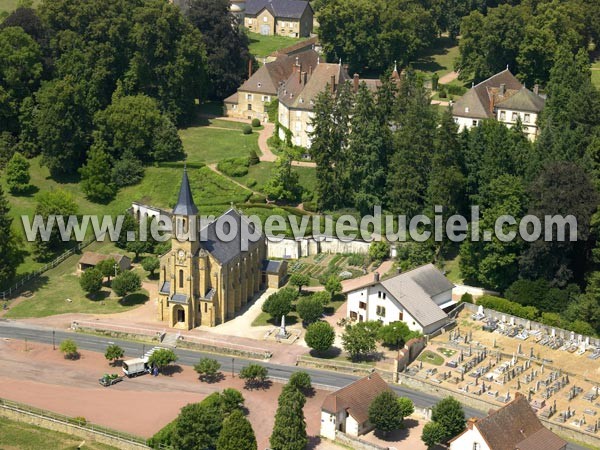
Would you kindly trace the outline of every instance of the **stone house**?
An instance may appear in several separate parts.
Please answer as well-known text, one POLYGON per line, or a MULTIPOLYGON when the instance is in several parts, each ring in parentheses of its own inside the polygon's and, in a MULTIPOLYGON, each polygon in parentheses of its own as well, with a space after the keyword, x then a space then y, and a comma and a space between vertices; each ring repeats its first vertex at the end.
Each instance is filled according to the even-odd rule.
POLYGON ((450 319, 445 311, 451 309, 456 303, 452 298, 452 290, 454 286, 433 264, 428 264, 412 270, 381 280, 378 273, 374 274, 373 281, 347 293, 347 316, 350 320, 359 322, 373 320, 381 321, 385 325, 397 321, 403 321, 410 330, 417 331, 425 335, 433 333, 449 323, 450 319))
POLYGON ((131 260, 128 256, 124 255, 116 254, 103 254, 87 251, 89 252, 84 252, 82 256, 78 262, 78 271, 82 272, 90 268, 92 268, 102 261, 109 259, 112 259, 118 267, 119 271, 125 271, 131 269, 131 260))
POLYGON ((509 127, 513 126, 520 120, 524 132, 530 141, 534 141, 539 133, 537 119, 545 104, 545 98, 539 94, 539 89, 537 84, 532 91, 527 88, 507 69, 491 77, 474 86, 462 97, 453 104, 453 114, 455 121, 459 126, 459 130, 471 128, 478 125, 484 119, 495 119, 509 127))
POLYGON ((157 318, 172 327, 187 330, 201 325, 212 327, 231 319, 259 292, 264 289, 268 281, 279 284, 278 276, 285 276, 285 264, 275 273, 267 273, 262 268, 271 266, 272 262, 266 261, 267 245, 265 235, 257 233, 243 242, 241 230, 246 226, 251 232, 253 226, 239 212, 232 208, 214 221, 201 228, 198 218, 198 210, 193 199, 187 174, 184 170, 178 201, 173 211, 174 226, 177 232, 172 234, 172 250, 161 257, 157 318), (231 230, 232 225, 238 231, 228 241, 219 234, 221 230, 231 230), (187 239, 181 239, 181 235, 187 235, 187 239))
POLYGON ((297 38, 310 36, 313 28, 313 22, 314 12, 308 1, 304 0, 247 0, 245 8, 244 19, 244 26, 252 32, 264 35, 277 35, 297 38))
POLYGON ((467 421, 467 429, 461 434, 450 441, 450 450, 565 450, 568 443, 545 427, 538 418, 528 402, 525 396, 517 392, 514 400, 498 410, 491 412, 487 417, 480 419, 472 418, 467 421))
POLYGON ((337 391, 330 393, 324 400, 321 409, 321 416, 320 435, 332 440, 336 440, 336 432, 340 432, 357 437, 370 431, 374 428, 368 419, 368 409, 373 400, 380 394, 391 389, 380 375, 375 372, 337 391))
POLYGON ((313 67, 317 65, 319 54, 313 49, 314 43, 309 47, 301 47, 302 51, 291 53, 278 53, 276 59, 261 66, 256 72, 252 73, 250 66, 248 79, 239 87, 237 92, 224 100, 227 116, 248 119, 258 118, 262 122, 268 121, 268 114, 266 108, 269 103, 277 99, 279 88, 291 75, 296 65, 301 65, 305 67, 313 67))

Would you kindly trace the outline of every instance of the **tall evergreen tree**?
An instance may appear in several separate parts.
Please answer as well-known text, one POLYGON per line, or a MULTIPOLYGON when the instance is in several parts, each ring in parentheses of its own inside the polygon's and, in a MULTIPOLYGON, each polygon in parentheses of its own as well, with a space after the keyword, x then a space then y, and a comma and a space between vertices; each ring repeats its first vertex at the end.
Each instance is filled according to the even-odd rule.
POLYGON ((0 259, 0 288, 6 287, 15 277, 17 267, 20 262, 20 256, 15 236, 11 228, 12 222, 10 215, 10 207, 1 185, 0 186, 0 254, 3 256, 0 259))
POLYGON ((306 431, 306 423, 304 417, 303 408, 306 400, 303 394, 296 387, 287 384, 278 398, 278 408, 275 417, 274 429, 270 438, 270 445, 273 450, 304 450, 308 442, 306 431))
POLYGON ((224 419, 221 431, 218 438, 216 450, 257 450, 257 442, 254 432, 250 423, 241 410, 237 409, 224 419))
POLYGON ((89 153, 86 164, 79 170, 82 178, 81 183, 81 187, 87 198, 92 201, 100 203, 104 203, 110 201, 114 196, 116 192, 116 188, 112 181, 111 168, 108 156, 104 151, 101 145, 94 145, 89 153))

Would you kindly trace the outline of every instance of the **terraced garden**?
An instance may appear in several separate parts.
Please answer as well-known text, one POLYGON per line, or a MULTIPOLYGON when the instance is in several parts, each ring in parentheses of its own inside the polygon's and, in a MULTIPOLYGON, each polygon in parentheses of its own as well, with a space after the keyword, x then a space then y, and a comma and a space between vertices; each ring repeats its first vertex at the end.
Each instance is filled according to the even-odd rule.
POLYGON ((344 279, 348 279, 355 278, 364 274, 362 267, 371 263, 366 255, 352 254, 337 254, 335 255, 323 253, 317 255, 301 259, 291 264, 288 269, 290 273, 298 273, 310 275, 311 281, 310 286, 318 286, 324 284, 328 277, 332 275, 337 275, 344 279))

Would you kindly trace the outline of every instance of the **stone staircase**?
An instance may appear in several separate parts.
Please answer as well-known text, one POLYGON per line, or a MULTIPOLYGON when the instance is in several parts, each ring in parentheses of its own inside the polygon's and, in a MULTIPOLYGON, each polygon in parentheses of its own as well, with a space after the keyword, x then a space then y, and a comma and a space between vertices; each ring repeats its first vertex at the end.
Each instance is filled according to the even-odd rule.
POLYGON ((166 347, 175 348, 176 348, 178 339, 179 339, 179 333, 176 334, 172 333, 165 333, 161 342, 161 345, 166 347))

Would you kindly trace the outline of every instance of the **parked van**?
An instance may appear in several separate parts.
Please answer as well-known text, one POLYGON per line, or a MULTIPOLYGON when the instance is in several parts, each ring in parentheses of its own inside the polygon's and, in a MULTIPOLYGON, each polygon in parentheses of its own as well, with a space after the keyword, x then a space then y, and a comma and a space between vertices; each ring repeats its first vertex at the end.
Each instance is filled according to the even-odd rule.
POLYGON ((123 362, 122 367, 123 372, 128 378, 134 377, 148 373, 150 373, 151 368, 148 365, 148 358, 144 357, 145 358, 137 358, 128 360, 123 362))

